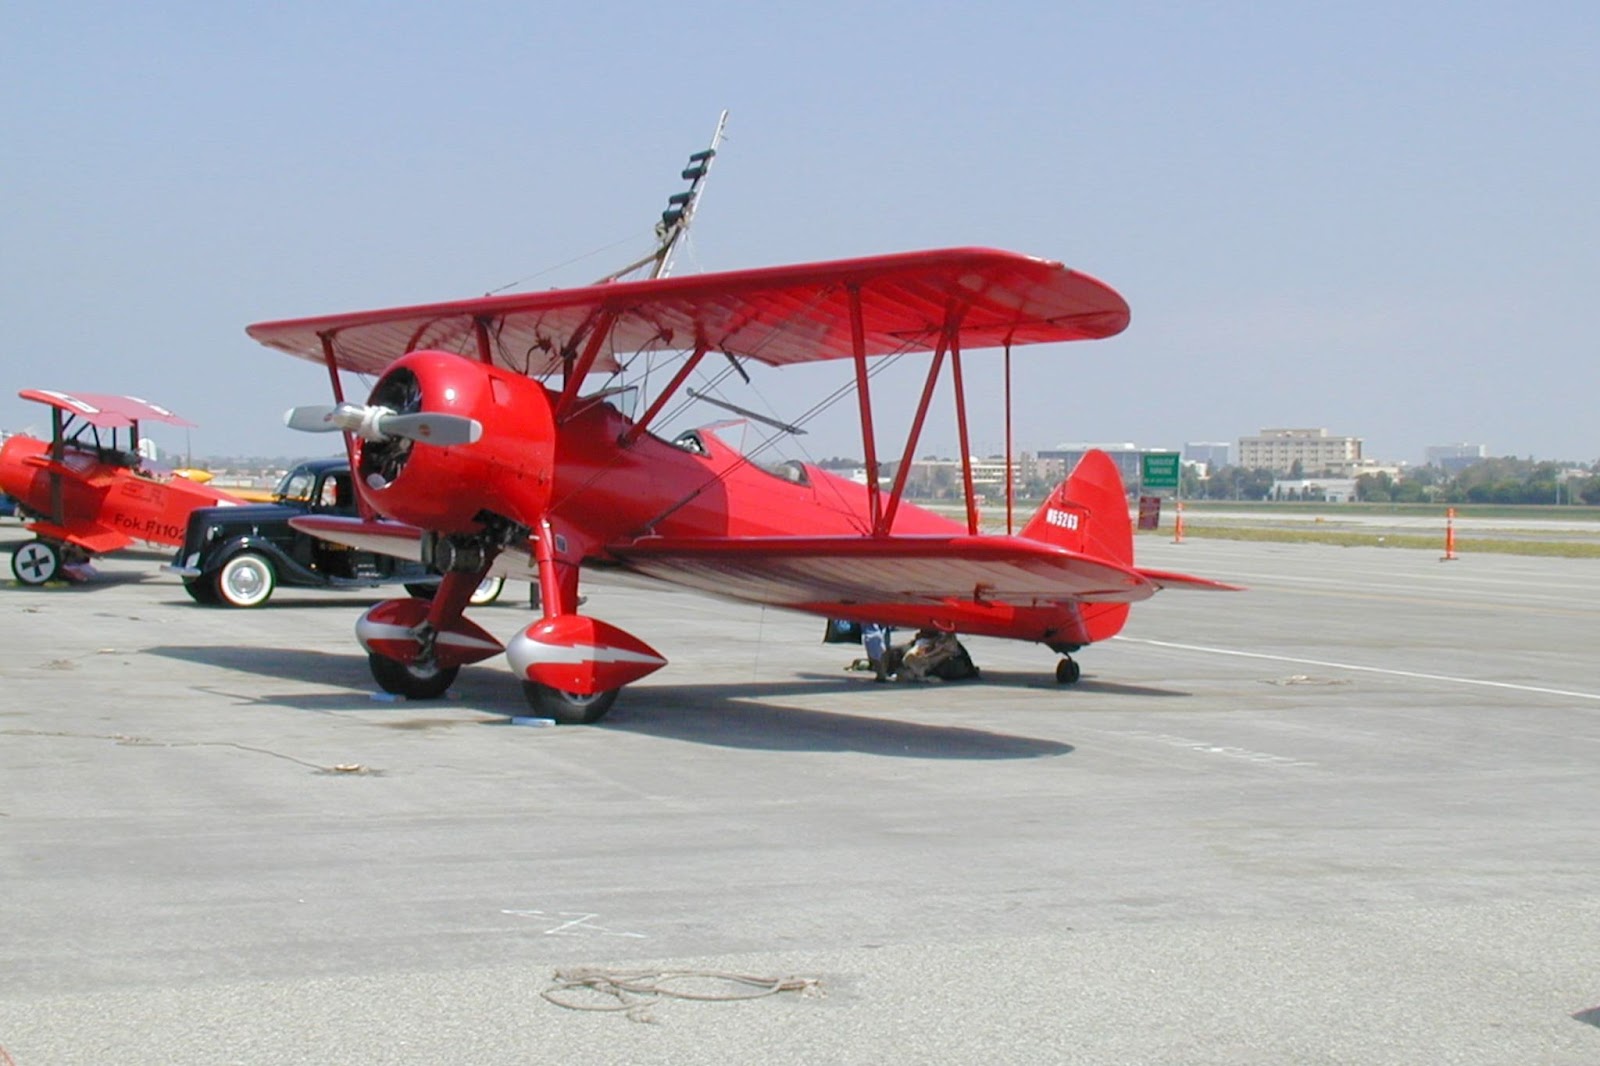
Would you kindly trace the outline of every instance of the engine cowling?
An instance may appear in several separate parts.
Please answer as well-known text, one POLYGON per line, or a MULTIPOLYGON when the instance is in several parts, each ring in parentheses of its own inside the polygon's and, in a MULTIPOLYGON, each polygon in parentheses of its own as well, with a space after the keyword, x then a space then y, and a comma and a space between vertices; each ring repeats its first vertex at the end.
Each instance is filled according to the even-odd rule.
POLYGON ((373 387, 368 403, 401 414, 423 413, 448 414, 477 420, 484 428, 480 439, 470 444, 441 445, 400 437, 357 441, 356 463, 358 491, 375 511, 401 522, 442 533, 476 533, 484 526, 480 517, 485 510, 533 526, 548 507, 553 489, 555 434, 551 403, 545 388, 531 379, 448 352, 426 350, 409 353, 390 366, 373 387))

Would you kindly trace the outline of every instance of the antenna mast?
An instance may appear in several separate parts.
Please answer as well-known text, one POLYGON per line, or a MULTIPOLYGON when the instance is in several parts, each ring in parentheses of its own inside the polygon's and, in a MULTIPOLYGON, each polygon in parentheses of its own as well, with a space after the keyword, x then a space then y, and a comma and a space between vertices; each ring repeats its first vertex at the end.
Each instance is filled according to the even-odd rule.
POLYGON ((690 183, 686 191, 674 194, 668 198, 668 205, 655 227, 657 247, 651 254, 598 280, 596 284, 614 281, 651 264, 650 278, 665 278, 670 272, 673 254, 680 240, 688 231, 708 174, 723 137, 729 111, 722 110, 709 147, 690 155, 681 177, 690 183))

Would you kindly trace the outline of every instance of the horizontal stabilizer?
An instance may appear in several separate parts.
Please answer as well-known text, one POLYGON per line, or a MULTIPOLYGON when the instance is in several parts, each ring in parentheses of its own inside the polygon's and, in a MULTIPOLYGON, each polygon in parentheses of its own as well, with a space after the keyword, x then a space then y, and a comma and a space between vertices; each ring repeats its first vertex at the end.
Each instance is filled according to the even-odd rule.
POLYGON ((1140 575, 1162 589, 1181 589, 1223 591, 1243 591, 1245 587, 1180 573, 1163 571, 1139 567, 1135 569, 1140 575))

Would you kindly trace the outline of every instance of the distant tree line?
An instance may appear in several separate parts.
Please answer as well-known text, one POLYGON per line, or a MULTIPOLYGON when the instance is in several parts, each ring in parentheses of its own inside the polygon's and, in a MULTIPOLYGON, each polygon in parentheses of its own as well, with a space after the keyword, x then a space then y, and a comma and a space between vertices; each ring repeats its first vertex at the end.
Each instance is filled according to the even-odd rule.
MULTIPOLYGON (((1600 504, 1600 463, 1587 468, 1584 476, 1561 477, 1578 466, 1568 463, 1508 458, 1485 459, 1455 474, 1433 466, 1410 468, 1401 479, 1382 472, 1356 478, 1357 499, 1372 502, 1459 504, 1600 504)), ((1306 477, 1298 462, 1288 475, 1281 476, 1268 469, 1227 466, 1213 469, 1203 480, 1192 465, 1183 468, 1181 495, 1185 499, 1236 500, 1266 500, 1279 477, 1294 480, 1306 477)), ((948 465, 915 467, 908 483, 908 495, 923 499, 958 499, 963 493, 959 472, 948 465)), ((1032 500, 1045 498, 1056 483, 1034 476, 1018 480, 1017 497, 1032 500)), ((841 472, 861 468, 863 460, 852 457, 828 457, 816 465, 841 472)))
POLYGON ((1600 473, 1591 467, 1584 476, 1563 476, 1573 468, 1570 464, 1505 457, 1482 460, 1452 476, 1432 467, 1424 467, 1397 481, 1384 474, 1365 475, 1357 480, 1358 499, 1375 501, 1501 504, 1579 504, 1600 505, 1600 473))
MULTIPOLYGON (((1574 468, 1571 464, 1510 458, 1494 458, 1481 461, 1453 475, 1435 466, 1414 468, 1398 479, 1386 473, 1364 474, 1356 479, 1356 499, 1371 502, 1463 504, 1577 504, 1600 505, 1600 470, 1590 466, 1584 476, 1562 476, 1574 468)), ((1183 498, 1226 500, 1263 500, 1269 496, 1277 474, 1262 468, 1221 467, 1212 471, 1210 477, 1202 480, 1192 468, 1184 468, 1183 498)), ((1290 478, 1304 476, 1296 470, 1290 478)))

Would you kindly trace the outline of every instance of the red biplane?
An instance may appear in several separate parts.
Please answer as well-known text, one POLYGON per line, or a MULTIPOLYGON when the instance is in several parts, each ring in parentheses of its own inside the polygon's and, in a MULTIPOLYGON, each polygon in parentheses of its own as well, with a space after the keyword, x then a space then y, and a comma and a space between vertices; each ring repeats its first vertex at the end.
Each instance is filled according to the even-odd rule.
POLYGON ((291 427, 346 430, 364 518, 310 516, 294 522, 326 539, 422 559, 446 575, 434 599, 391 599, 369 609, 356 626, 377 683, 389 691, 420 698, 442 695, 462 666, 505 650, 535 712, 566 722, 594 722, 609 709, 621 688, 666 664, 644 640, 580 612, 580 567, 618 567, 724 597, 842 619, 1039 642, 1061 654, 1057 680, 1077 680, 1073 651, 1118 633, 1132 604, 1163 588, 1222 589, 1230 585, 1134 565, 1128 501, 1115 466, 1103 453, 1090 453, 1017 533, 981 535, 970 466, 965 468, 966 521, 951 520, 904 501, 906 480, 936 385, 948 367, 963 457, 968 455, 962 360, 973 349, 1110 337, 1126 328, 1129 308, 1112 288, 1055 262, 989 249, 950 249, 830 262, 636 281, 253 325, 247 332, 266 346, 326 364, 337 406, 290 411, 291 427), (670 401, 709 398, 687 384, 710 356, 713 366, 748 359, 778 367, 835 359, 850 369, 867 469, 864 485, 802 462, 769 471, 704 427, 668 441, 652 432, 670 401), (875 358, 910 351, 932 355, 891 486, 881 483, 870 379, 875 358), (462 614, 478 580, 493 573, 537 576, 542 615, 505 646, 462 614), (651 353, 678 360, 669 381, 631 418, 596 377, 616 376, 651 353), (345 403, 339 371, 379 375, 365 404, 345 403))
POLYGON ((51 407, 53 431, 49 442, 22 434, 9 437, 0 448, 0 491, 14 498, 38 539, 24 543, 12 553, 12 573, 21 584, 38 585, 64 574, 96 555, 127 548, 137 541, 175 546, 182 543, 188 514, 198 507, 240 503, 239 499, 196 480, 154 468, 140 455, 140 422, 158 421, 181 426, 193 425, 164 408, 135 397, 24 389, 19 396, 51 407))

